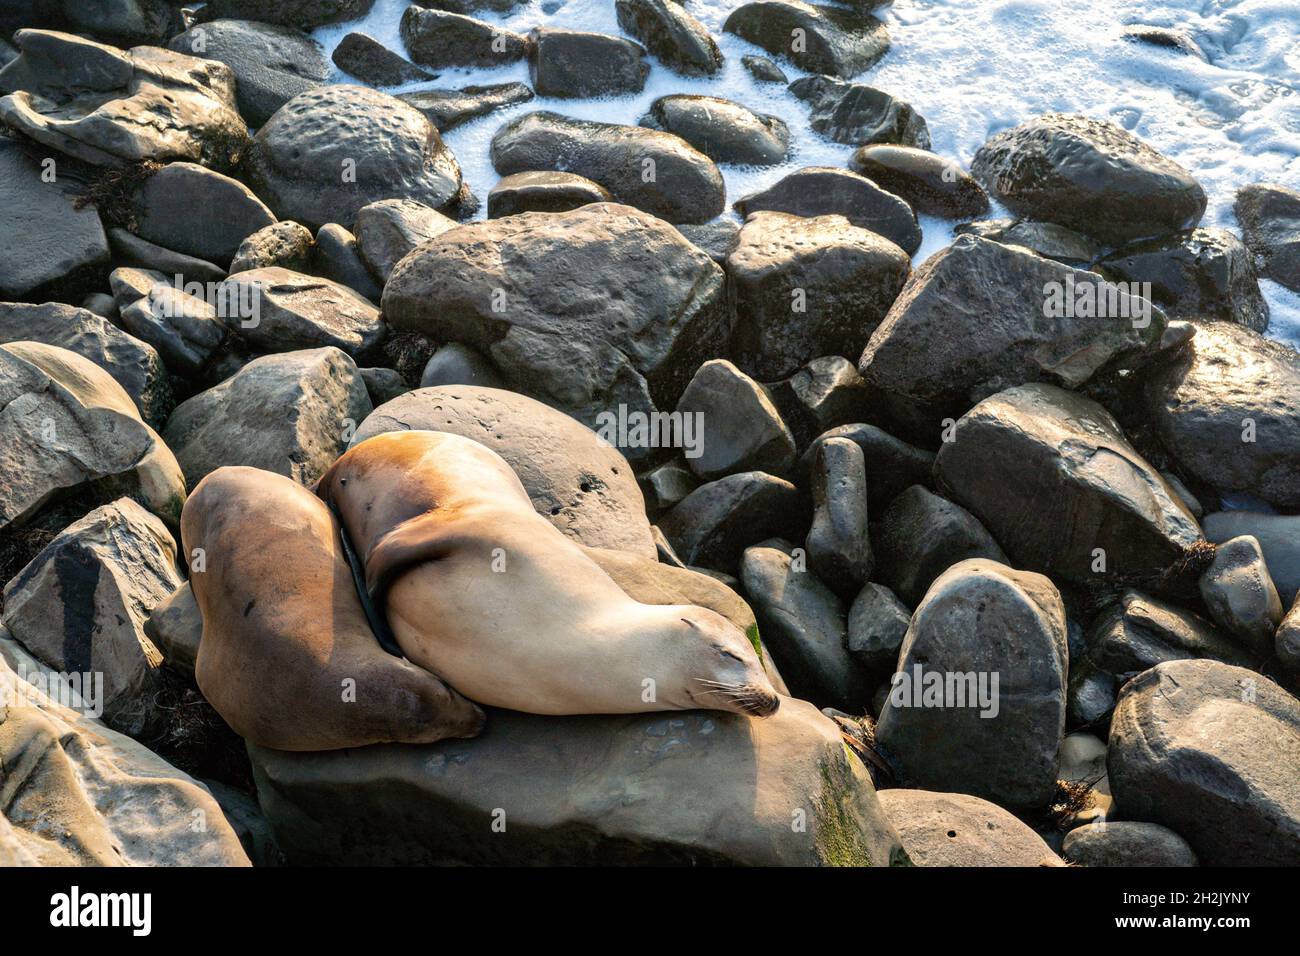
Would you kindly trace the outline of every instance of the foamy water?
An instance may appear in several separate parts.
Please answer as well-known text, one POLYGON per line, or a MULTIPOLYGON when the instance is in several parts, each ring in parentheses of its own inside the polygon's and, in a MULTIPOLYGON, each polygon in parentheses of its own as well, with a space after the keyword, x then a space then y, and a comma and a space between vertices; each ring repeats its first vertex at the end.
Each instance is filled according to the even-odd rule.
MULTIPOLYGON (((910 102, 927 120, 935 151, 968 165, 979 146, 994 132, 1048 111, 1076 112, 1110 120, 1126 128, 1194 173, 1210 197, 1204 224, 1238 230, 1231 207, 1239 186, 1266 181, 1300 189, 1300 0, 899 0, 875 13, 889 25, 893 48, 874 68, 855 78, 910 102), (1125 25, 1176 27, 1190 34, 1207 54, 1208 62, 1167 49, 1121 40, 1125 25)), ((712 78, 682 78, 654 60, 645 90, 641 94, 583 100, 540 98, 493 113, 453 130, 446 137, 475 193, 483 199, 498 178, 489 161, 492 134, 513 117, 538 108, 586 119, 635 124, 657 97, 678 92, 721 96, 784 119, 791 129, 791 154, 786 165, 761 168, 722 166, 729 202, 808 165, 845 165, 854 148, 829 142, 809 128, 807 107, 779 85, 756 82, 739 62, 744 54, 764 52, 720 29, 726 17, 742 0, 686 0, 686 8, 710 29, 727 58, 722 71, 712 78)), ((522 33, 536 26, 556 26, 620 35, 613 0, 532 0, 507 16, 478 15, 522 33)), ((366 19, 319 29, 315 35, 329 52, 350 31, 365 32, 395 51, 405 53, 397 27, 408 0, 378 0, 366 19)), ((1271 336, 1300 346, 1300 296, 1270 281, 1261 282, 1272 311, 1271 336)), ((529 80, 525 62, 503 68, 444 70, 435 82, 397 87, 393 91, 529 80)), ((917 263, 952 241, 952 224, 922 216, 925 241, 914 259, 917 263)), ((781 66, 792 80, 804 73, 783 62, 781 66)), ((353 82, 340 72, 337 82, 353 82)))

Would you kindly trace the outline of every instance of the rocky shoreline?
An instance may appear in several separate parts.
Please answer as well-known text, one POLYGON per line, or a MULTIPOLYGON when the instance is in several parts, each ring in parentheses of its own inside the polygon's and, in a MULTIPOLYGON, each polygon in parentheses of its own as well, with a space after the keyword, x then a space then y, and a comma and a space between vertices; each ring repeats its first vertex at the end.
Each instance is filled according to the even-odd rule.
POLYGON ((1196 175, 1115 124, 1071 113, 1031 116, 991 134, 968 168, 931 151, 931 128, 911 105, 860 79, 891 47, 875 3, 739 2, 722 29, 752 46, 743 66, 760 81, 787 84, 819 137, 855 148, 846 166, 801 166, 748 195, 728 195, 723 168, 789 163, 792 120, 704 94, 662 95, 634 126, 529 109, 497 124, 489 149, 498 181, 469 183, 442 133, 538 96, 579 101, 643 89, 651 73, 707 79, 725 62, 716 37, 676 0, 617 0, 620 37, 549 26, 518 34, 494 22, 511 0, 410 5, 397 51, 354 32, 331 55, 354 82, 330 84, 331 62, 308 30, 361 18, 374 0, 212 0, 196 11, 160 0, 112 0, 92 19, 74 2, 0 5, 0 767, 1 790, 0 865, 631 864, 1020 866, 1297 865, 1300 846, 1300 352, 1271 339, 1261 277, 1300 292, 1300 193, 1272 183, 1240 183, 1236 232, 1201 224, 1208 201, 1196 175), (207 700, 197 676, 205 623, 191 583, 213 556, 181 546, 181 508, 202 479, 233 465, 261 469, 311 489, 342 454, 373 437, 407 429, 451 433, 484 445, 514 470, 534 507, 637 603, 705 607, 750 636, 783 703, 770 718, 708 710, 553 716, 493 709, 475 738, 292 751, 245 743, 207 700), (459 67, 524 63, 531 82, 384 92, 459 67), (953 243, 921 262, 922 215, 956 224, 953 243))

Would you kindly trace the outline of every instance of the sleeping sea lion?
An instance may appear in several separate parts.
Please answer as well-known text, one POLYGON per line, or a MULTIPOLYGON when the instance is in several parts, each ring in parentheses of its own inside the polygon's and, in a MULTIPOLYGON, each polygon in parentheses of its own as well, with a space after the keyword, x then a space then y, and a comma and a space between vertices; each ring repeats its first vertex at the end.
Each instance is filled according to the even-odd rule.
POLYGON ((634 712, 705 708, 767 717, 780 702, 746 634, 719 613, 691 605, 645 605, 632 600, 583 550, 535 511, 521 482, 501 457, 475 441, 447 433, 404 431, 378 435, 348 450, 321 478, 316 492, 336 507, 365 566, 366 585, 376 605, 384 609, 398 643, 408 659, 437 674, 462 694, 483 704, 548 715, 634 712))
POLYGON ((323 502, 292 479, 250 467, 223 467, 204 477, 186 503, 181 516, 182 541, 191 562, 191 582, 204 624, 196 665, 196 680, 205 697, 236 732, 253 743, 282 750, 305 751, 353 747, 382 742, 431 742, 450 737, 474 737, 483 727, 484 713, 426 670, 384 651, 369 628, 340 543, 339 528, 323 502))

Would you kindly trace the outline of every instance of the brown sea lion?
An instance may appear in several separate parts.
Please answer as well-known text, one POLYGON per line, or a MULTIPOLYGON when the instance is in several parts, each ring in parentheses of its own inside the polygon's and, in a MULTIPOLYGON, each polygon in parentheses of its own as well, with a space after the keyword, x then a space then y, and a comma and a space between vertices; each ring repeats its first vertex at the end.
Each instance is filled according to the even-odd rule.
POLYGON ((632 600, 580 547, 536 513, 521 482, 501 457, 475 441, 447 433, 407 431, 377 435, 346 452, 319 481, 318 494, 335 505, 365 566, 367 588, 382 608, 405 655, 479 703, 539 714, 621 713, 703 708, 767 717, 780 702, 746 634, 717 612, 691 605, 645 605, 632 600))
POLYGON ((195 679, 206 698, 234 730, 253 743, 284 750, 303 751, 356 747, 381 742, 426 742, 477 735, 485 722, 482 711, 424 669, 383 651, 369 628, 341 546, 338 526, 321 500, 289 478, 249 467, 223 467, 204 478, 189 497, 181 516, 182 540, 191 564, 191 584, 204 621, 195 679))

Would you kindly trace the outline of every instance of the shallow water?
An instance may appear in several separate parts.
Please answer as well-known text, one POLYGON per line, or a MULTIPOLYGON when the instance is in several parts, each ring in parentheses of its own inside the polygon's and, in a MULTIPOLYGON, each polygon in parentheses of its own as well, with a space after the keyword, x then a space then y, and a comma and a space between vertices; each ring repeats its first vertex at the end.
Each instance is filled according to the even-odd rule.
MULTIPOLYGON (((1068 111, 1109 119, 1131 131, 1190 170, 1206 189, 1210 202, 1203 224, 1237 229, 1231 206, 1239 186, 1259 181, 1300 188, 1300 0, 900 0, 875 12, 890 26, 893 48, 873 69, 855 78, 910 102, 927 120, 935 151, 967 163, 990 134, 1044 112, 1068 111), (1121 40, 1121 31, 1130 23, 1179 28, 1193 36, 1207 55, 1208 63, 1172 50, 1121 40)), ((727 58, 723 70, 712 78, 685 78, 654 62, 645 90, 641 94, 590 100, 537 99, 486 116, 452 131, 446 137, 475 193, 483 200, 497 178, 488 156, 491 136, 514 115, 542 108, 581 118, 635 124, 656 97, 679 92, 719 95, 782 118, 790 126, 793 149, 786 165, 765 168, 723 167, 729 201, 768 185, 796 167, 845 164, 854 149, 824 140, 807 125, 807 108, 780 85, 757 83, 739 62, 742 55, 763 52, 720 28, 740 0, 686 0, 686 7, 711 30, 727 58)), ((540 24, 619 34, 613 0, 532 0, 508 16, 479 15, 522 33, 540 24)), ((329 51, 351 30, 367 33, 395 51, 404 52, 397 27, 408 0, 378 0, 366 19, 319 29, 315 35, 329 51)), ((1262 284, 1272 311, 1271 335, 1300 347, 1300 296, 1266 280, 1262 284)), ((529 80, 525 62, 505 68, 445 70, 435 82, 395 88, 401 90, 529 80)), ((919 262, 951 241, 953 224, 922 216, 925 240, 914 261, 919 262)), ((804 74, 782 62, 790 79, 804 74)))

